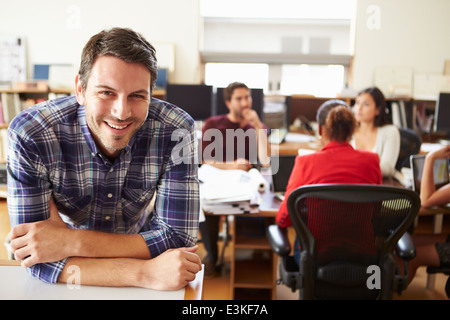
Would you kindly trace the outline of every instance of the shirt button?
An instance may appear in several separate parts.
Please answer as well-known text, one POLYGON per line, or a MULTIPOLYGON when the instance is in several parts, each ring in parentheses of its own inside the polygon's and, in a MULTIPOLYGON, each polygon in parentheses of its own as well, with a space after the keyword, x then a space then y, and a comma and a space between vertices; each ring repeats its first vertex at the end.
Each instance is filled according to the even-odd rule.
POLYGON ((95 157, 95 153, 93 152, 91 153, 92 157, 95 157))
POLYGON ((111 218, 110 216, 105 216, 105 220, 109 221, 111 218))
POLYGON ((112 198, 113 196, 113 194, 112 193, 108 193, 107 196, 108 198, 112 198))
POLYGON ((111 173, 115 170, 112 168, 108 171, 111 173))

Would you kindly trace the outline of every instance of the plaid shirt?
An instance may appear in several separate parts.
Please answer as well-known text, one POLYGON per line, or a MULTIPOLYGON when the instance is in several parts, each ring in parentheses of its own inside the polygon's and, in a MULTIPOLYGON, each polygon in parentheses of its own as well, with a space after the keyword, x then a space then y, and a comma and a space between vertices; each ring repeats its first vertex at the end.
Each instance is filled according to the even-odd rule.
MULTIPOLYGON (((153 258, 170 248, 195 245, 197 239, 199 208, 199 192, 197 176, 197 146, 194 123, 191 117, 180 109, 164 101, 152 99, 147 119, 113 164, 98 150, 87 126, 84 106, 78 104, 74 96, 47 101, 27 109, 16 117, 11 123, 8 130, 8 210, 12 226, 23 223, 43 220, 49 217, 49 200, 52 195, 61 217, 70 228, 95 230, 113 233, 132 234, 141 233, 153 258), (156 198, 152 212, 150 203, 156 191, 156 198)), ((56 282, 65 264, 66 259, 58 262, 38 264, 28 269, 32 275, 46 282, 56 282)))

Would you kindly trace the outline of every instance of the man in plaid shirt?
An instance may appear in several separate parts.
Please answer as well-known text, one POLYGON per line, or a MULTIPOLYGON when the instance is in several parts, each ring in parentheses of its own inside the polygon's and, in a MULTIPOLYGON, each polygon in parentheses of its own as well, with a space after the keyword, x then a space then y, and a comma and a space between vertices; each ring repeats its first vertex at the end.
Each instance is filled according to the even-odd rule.
POLYGON ((195 254, 198 228, 199 196, 197 174, 195 129, 193 119, 178 107, 151 97, 157 74, 157 65, 154 48, 139 34, 129 29, 113 28, 93 36, 83 50, 80 70, 76 78, 76 96, 47 101, 30 108, 18 115, 9 125, 8 178, 8 207, 12 228, 11 235, 11 250, 33 276, 50 283, 70 281, 70 266, 78 266, 82 285, 135 286, 164 290, 179 289, 194 279, 201 266, 200 258, 195 254), (155 195, 154 206, 150 203, 155 195))

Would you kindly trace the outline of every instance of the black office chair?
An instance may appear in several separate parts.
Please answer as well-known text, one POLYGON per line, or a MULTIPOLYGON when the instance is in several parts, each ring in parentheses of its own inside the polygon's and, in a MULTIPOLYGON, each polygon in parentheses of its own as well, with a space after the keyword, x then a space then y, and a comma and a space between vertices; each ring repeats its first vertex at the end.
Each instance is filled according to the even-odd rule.
POLYGON ((412 241, 407 241, 405 233, 412 224, 420 208, 420 199, 416 193, 408 189, 378 185, 337 185, 329 184, 304 186, 293 191, 287 199, 288 212, 300 244, 301 251, 299 267, 290 254, 291 249, 286 230, 275 225, 269 226, 268 235, 270 244, 275 253, 281 257, 280 266, 280 281, 295 291, 300 289, 300 299, 391 299, 394 291, 400 293, 408 286, 407 273, 407 261, 415 257, 415 249, 412 241), (399 257, 405 261, 404 275, 400 275, 393 254, 395 248, 399 257), (377 282, 380 288, 369 288, 373 284, 377 287, 377 282), (379 275, 375 274, 378 267, 379 275))
POLYGON ((422 142, 421 138, 414 130, 405 128, 399 128, 401 140, 400 150, 397 162, 395 168, 399 171, 404 167, 409 167, 410 165, 409 159, 411 155, 418 154, 420 150, 422 142))

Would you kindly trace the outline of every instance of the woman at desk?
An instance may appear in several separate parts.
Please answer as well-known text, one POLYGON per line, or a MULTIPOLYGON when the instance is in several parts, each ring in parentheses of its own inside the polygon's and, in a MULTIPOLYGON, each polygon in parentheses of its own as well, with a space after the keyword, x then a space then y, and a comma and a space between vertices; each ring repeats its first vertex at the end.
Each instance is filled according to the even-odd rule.
MULTIPOLYGON (((410 280, 412 280, 418 267, 422 266, 443 267, 450 267, 450 235, 442 234, 437 234, 429 235, 423 234, 413 235, 414 242, 416 249, 416 258, 409 263, 409 270, 410 280)), ((450 158, 450 146, 446 146, 435 151, 428 153, 425 159, 420 190, 421 203, 423 207, 442 206, 450 203, 450 183, 436 190, 434 180, 434 164, 435 160, 440 159, 450 158)))
POLYGON ((380 161, 380 165, 383 176, 389 177, 394 175, 396 162, 397 162, 400 149, 400 134, 398 128, 391 124, 388 119, 386 113, 386 102, 383 94, 377 87, 371 87, 360 92, 356 98, 356 102, 354 108, 354 113, 358 124, 352 142, 352 144, 355 148, 375 152, 379 155, 380 161))
MULTIPOLYGON (((297 157, 286 189, 285 198, 282 202, 276 217, 278 225, 282 227, 287 227, 291 225, 286 202, 290 193, 298 187, 311 184, 334 183, 382 184, 382 176, 379 163, 379 158, 377 154, 363 150, 355 150, 349 143, 356 127, 356 121, 349 107, 342 100, 329 100, 320 107, 317 114, 317 122, 319 126, 318 130, 324 147, 319 151, 315 153, 297 157)), ((296 243, 295 247, 297 263, 299 258, 298 251, 298 244, 296 243)))

